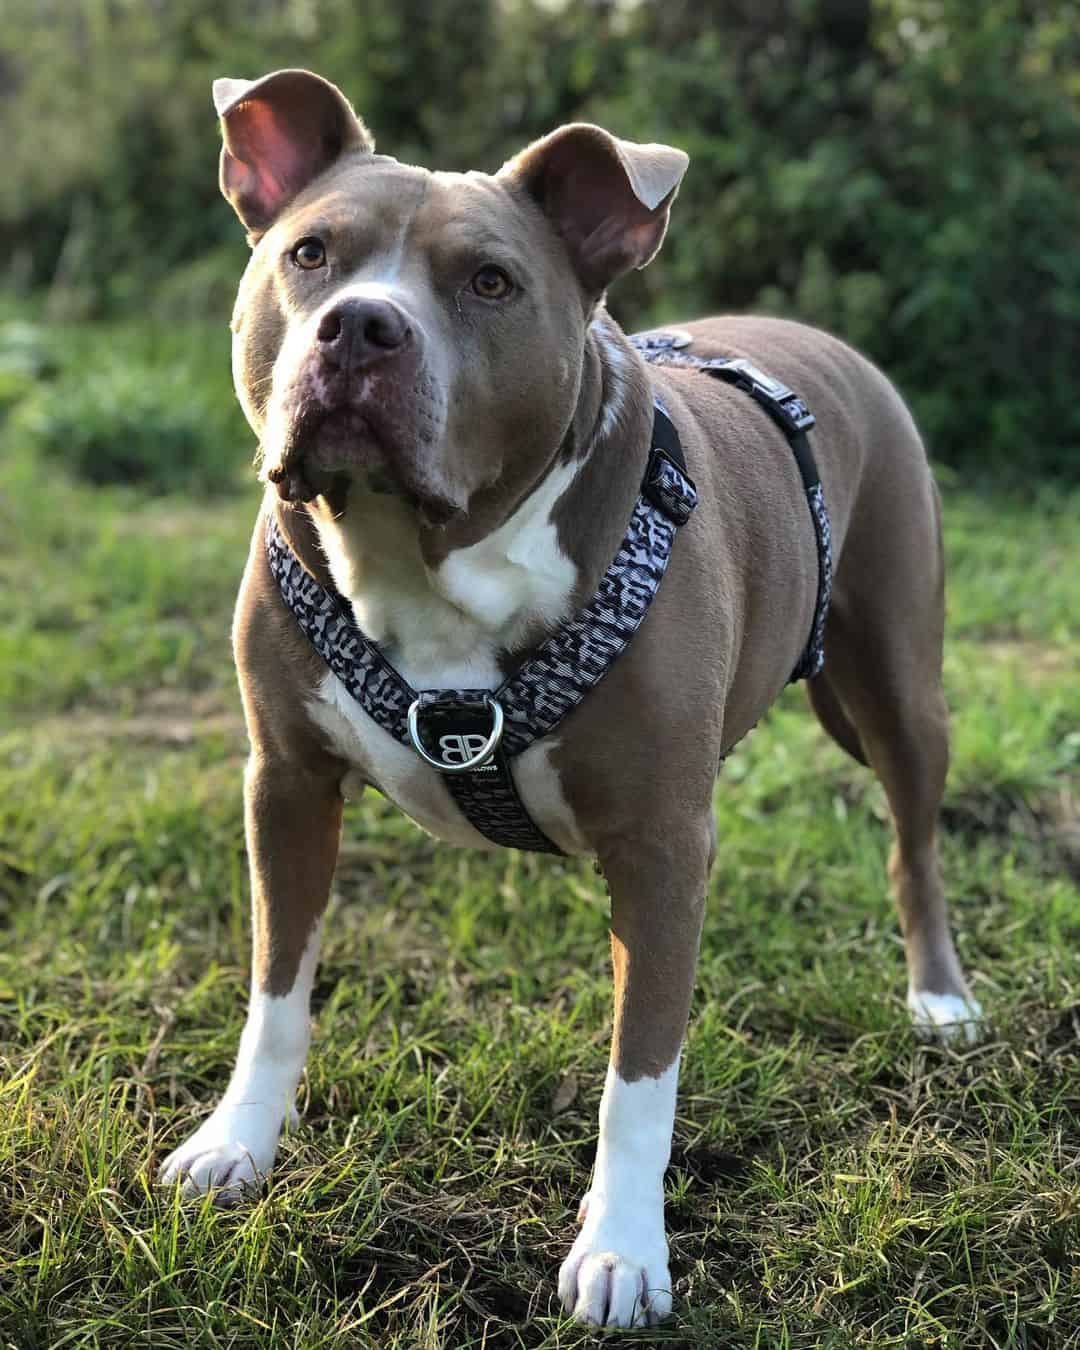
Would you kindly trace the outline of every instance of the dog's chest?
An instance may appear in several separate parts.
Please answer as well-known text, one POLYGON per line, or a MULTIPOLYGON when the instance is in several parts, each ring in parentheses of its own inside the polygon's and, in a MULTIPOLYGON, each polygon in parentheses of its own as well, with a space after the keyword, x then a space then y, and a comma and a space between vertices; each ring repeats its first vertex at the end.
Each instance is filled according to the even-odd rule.
MULTIPOLYGON (((351 600, 358 623, 367 635, 379 643, 396 668, 414 689, 497 688, 502 679, 495 653, 538 617, 554 623, 567 611, 576 581, 576 567, 561 551, 550 517, 550 505, 566 482, 564 473, 532 507, 526 519, 513 519, 480 543, 451 554, 433 575, 409 549, 400 547, 401 533, 393 529, 392 513, 378 522, 369 517, 365 526, 320 522, 320 534, 337 588, 351 600)), ((493 847, 462 815, 440 774, 375 722, 329 670, 307 703, 308 712, 334 753, 354 767, 342 785, 346 797, 357 784, 370 783, 425 829, 445 842, 470 846, 493 847)), ((568 854, 587 851, 552 760, 558 734, 543 738, 512 761, 518 795, 539 827, 568 854)))

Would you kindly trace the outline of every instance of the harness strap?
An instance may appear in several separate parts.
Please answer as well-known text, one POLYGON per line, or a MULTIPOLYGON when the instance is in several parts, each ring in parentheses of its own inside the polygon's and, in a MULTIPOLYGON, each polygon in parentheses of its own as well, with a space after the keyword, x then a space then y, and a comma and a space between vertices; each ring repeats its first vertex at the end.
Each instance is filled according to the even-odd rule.
MULTIPOLYGON (((640 492, 621 545, 591 601, 538 647, 535 653, 496 690, 415 690, 357 625, 346 599, 311 576, 291 551, 272 515, 266 523, 266 557, 286 604, 321 657, 369 716, 398 741, 411 745, 438 770, 463 813, 480 832, 499 845, 552 853, 562 852, 531 820, 517 793, 510 762, 538 738, 551 732, 602 678, 636 633, 660 585, 677 529, 688 519, 698 501, 675 426, 656 398, 650 451, 640 492)), ((818 595, 810 637, 791 680, 817 675, 823 663, 823 637, 831 593, 830 525, 824 494, 807 434, 815 419, 797 395, 744 360, 701 359, 681 350, 692 342, 690 334, 676 330, 637 335, 630 339, 647 361, 690 366, 747 391, 785 432, 797 463, 813 521, 819 561, 818 595)))
POLYGON ((691 341, 691 334, 676 329, 655 331, 631 336, 630 340, 647 362, 690 367, 734 385, 752 397, 781 429, 789 441, 807 498, 818 554, 818 584, 814 615, 807 644, 789 680, 793 682, 816 676, 824 665, 824 632, 831 600, 832 579, 831 527, 824 491, 807 433, 815 424, 815 418, 801 398, 780 381, 766 374, 744 358, 700 358, 684 351, 691 341))
POLYGON ((802 655, 789 679, 791 683, 816 676, 824 666, 824 631, 831 599, 832 583, 831 526, 819 473, 807 434, 815 424, 815 418, 801 398, 776 379, 765 374, 744 359, 715 358, 701 363, 702 372, 726 381, 745 391, 760 404, 787 437, 800 473, 812 519, 819 562, 816 604, 809 637, 802 655))
POLYGON ((266 521, 266 557, 284 601, 320 656, 369 716, 397 740, 414 746, 440 769, 449 790, 471 823, 495 844, 548 852, 562 852, 531 820, 517 796, 509 761, 556 727, 601 679, 627 646, 643 620, 664 576, 677 529, 688 520, 698 500, 675 428, 663 408, 657 402, 646 472, 623 541, 591 600, 553 634, 496 690, 457 690, 415 691, 356 623, 346 599, 311 576, 294 555, 273 516, 266 521), (497 703, 502 719, 501 739, 494 735, 493 705, 497 703), (472 752, 494 741, 486 757, 472 752))
MULTIPOLYGON (((471 771, 442 772, 443 781, 462 813, 486 837, 501 845, 529 851, 561 854, 560 850, 534 822, 518 795, 504 739, 483 764, 471 771)), ((492 695, 487 691, 427 691, 419 695, 418 737, 436 762, 463 763, 472 756, 467 752, 483 744, 492 730, 492 695)))

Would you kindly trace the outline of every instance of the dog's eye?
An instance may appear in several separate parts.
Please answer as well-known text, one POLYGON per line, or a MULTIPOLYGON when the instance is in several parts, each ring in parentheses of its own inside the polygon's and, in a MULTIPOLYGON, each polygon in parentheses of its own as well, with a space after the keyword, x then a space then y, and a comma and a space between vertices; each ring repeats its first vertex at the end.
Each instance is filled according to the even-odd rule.
POLYGON ((297 243, 292 252, 292 259, 298 267, 307 270, 318 269, 326 264, 326 253, 324 245, 317 237, 306 237, 297 243))
POLYGON ((506 273, 501 269, 493 265, 486 265, 479 270, 472 279, 471 286, 474 293, 486 300, 498 300, 506 297, 512 289, 513 285, 506 273))

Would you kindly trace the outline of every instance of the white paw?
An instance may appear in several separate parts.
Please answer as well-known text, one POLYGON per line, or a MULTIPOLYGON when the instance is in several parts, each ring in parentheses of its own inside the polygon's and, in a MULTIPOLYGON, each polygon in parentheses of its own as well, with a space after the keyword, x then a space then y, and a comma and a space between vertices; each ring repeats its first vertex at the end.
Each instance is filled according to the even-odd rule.
POLYGON ((215 1203, 223 1205, 234 1204, 246 1194, 256 1193, 273 1162, 283 1121, 279 1113, 261 1104, 228 1104, 222 1103, 195 1133, 167 1157, 158 1174, 158 1184, 168 1186, 180 1182, 184 1196, 198 1196, 213 1191, 215 1203))
POLYGON ((662 1202, 643 1209, 628 1206, 621 1215, 610 1207, 604 1212, 590 1205, 590 1195, 586 1193, 579 1210, 579 1219, 584 1218, 583 1226, 559 1273, 559 1293, 564 1309, 577 1321, 601 1327, 637 1327, 653 1325, 670 1315, 672 1304, 671 1279, 668 1267, 668 1251, 663 1226, 662 1202))
POLYGON ((973 1045, 982 1034, 983 1026, 981 1005, 969 996, 921 991, 908 987, 907 1004, 916 1034, 925 1039, 937 1039, 947 1042, 962 1041, 973 1045))

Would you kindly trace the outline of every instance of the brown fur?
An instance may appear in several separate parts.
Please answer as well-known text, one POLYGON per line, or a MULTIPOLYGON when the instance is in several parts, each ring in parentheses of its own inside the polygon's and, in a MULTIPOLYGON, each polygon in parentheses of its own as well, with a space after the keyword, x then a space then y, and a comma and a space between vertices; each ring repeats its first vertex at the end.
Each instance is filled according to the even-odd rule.
MULTIPOLYGON (((323 300, 304 278, 280 272, 286 243, 315 231, 333 237, 349 268, 391 241, 433 297, 422 319, 421 369, 434 352, 450 373, 443 461, 416 463, 413 441, 394 460, 394 471, 419 492, 427 475, 459 510, 438 529, 417 520, 419 545, 430 567, 497 527, 560 459, 589 456, 555 513, 560 540, 578 568, 578 603, 591 593, 619 543, 638 488, 647 449, 653 388, 660 392, 679 430, 702 503, 678 538, 668 573, 644 627, 596 692, 565 720, 555 760, 565 795, 610 881, 615 982, 614 1064, 625 1080, 658 1074, 675 1059, 684 1034, 714 839, 710 794, 720 761, 779 695, 807 640, 815 602, 818 562, 810 515, 789 445, 761 409, 744 394, 687 368, 646 369, 608 318, 593 322, 609 252, 578 256, 596 235, 564 226, 549 213, 574 210, 574 193, 537 185, 543 142, 496 177, 433 175, 355 150, 297 195, 264 234, 242 285, 236 315, 238 385, 253 425, 262 426, 273 362, 290 324, 323 300), (529 280, 516 306, 462 329, 446 299, 462 260, 491 245, 529 280), (615 386, 625 386, 622 416, 607 437, 592 434, 615 386)), ((900 399, 877 370, 838 340, 780 320, 729 318, 690 324, 696 354, 744 355, 800 392, 819 419, 813 441, 831 514, 836 574, 825 674, 810 696, 825 726, 852 755, 868 760, 885 784, 899 835, 892 865, 913 977, 920 988, 960 993, 965 989, 948 933, 934 850, 934 824, 948 755, 941 687, 942 579, 935 493, 919 438, 900 399)), ((326 901, 340 821, 339 786, 347 766, 327 751, 304 710, 323 669, 280 600, 263 555, 260 516, 238 604, 234 645, 254 752, 247 790, 258 980, 272 994, 289 990, 308 936, 326 901)), ((326 471, 322 500, 309 508, 271 503, 305 567, 327 581, 311 511, 349 511, 349 465, 326 471)), ((647 166, 660 207, 634 210, 635 254, 620 242, 619 267, 656 247, 666 221, 672 163, 655 157, 647 166)), ((520 649, 501 654, 507 669, 544 635, 539 628, 520 649)), ((589 153, 604 159, 608 144, 589 130, 589 153)))

